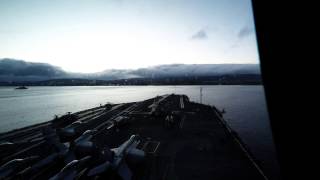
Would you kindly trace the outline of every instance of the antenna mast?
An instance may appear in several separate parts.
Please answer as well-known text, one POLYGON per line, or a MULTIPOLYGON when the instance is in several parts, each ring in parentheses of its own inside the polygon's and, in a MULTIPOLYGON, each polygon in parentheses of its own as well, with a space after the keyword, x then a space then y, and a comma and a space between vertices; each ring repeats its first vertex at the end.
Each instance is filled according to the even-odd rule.
POLYGON ((200 87, 200 102, 202 105, 202 95, 203 97, 202 91, 202 87, 200 87))

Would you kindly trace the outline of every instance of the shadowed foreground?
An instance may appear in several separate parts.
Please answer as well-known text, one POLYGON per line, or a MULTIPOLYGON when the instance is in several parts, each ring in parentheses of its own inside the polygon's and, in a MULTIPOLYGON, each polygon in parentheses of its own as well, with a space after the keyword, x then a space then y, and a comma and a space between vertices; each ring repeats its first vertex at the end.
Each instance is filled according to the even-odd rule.
POLYGON ((109 104, 83 111, 58 117, 51 121, 1 134, 0 139, 0 160, 1 164, 0 173, 0 178, 15 179, 103 179, 183 179, 266 179, 263 173, 238 137, 226 124, 220 112, 214 107, 192 102, 184 95, 172 95, 159 96, 140 102, 117 104, 109 104))

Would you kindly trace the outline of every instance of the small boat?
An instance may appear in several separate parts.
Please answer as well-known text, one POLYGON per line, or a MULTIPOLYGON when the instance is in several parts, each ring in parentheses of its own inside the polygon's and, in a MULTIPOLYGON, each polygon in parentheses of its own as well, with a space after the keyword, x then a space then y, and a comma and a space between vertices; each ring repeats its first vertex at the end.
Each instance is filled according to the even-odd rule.
POLYGON ((16 87, 15 89, 29 89, 25 86, 18 86, 20 87, 16 87))

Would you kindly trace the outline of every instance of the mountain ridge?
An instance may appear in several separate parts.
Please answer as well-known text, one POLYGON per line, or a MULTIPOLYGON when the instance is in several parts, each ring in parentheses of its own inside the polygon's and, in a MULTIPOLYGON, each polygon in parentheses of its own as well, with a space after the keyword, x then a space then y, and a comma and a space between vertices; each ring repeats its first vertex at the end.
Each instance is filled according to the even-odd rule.
POLYGON ((234 75, 249 74, 256 75, 260 75, 260 69, 259 64, 167 64, 135 69, 107 69, 103 71, 94 73, 76 73, 63 70, 62 68, 45 63, 28 62, 23 60, 19 60, 7 58, 0 59, 0 82, 42 81, 53 79, 78 79, 101 80, 109 81, 112 80, 128 79, 141 78, 154 78, 177 77, 194 77, 211 76, 234 75))

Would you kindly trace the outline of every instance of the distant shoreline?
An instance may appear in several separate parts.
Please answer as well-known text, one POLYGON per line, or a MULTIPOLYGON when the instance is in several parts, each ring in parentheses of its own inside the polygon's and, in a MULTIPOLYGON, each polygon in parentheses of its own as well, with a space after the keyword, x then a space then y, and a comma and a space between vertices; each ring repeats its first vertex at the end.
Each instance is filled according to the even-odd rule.
MULTIPOLYGON (((67 87, 65 86, 74 87, 104 87, 108 86, 113 87, 132 86, 260 86, 264 84, 191 84, 193 85, 186 84, 183 84, 179 85, 61 85, 57 86, 49 85, 32 85, 27 87, 67 87)), ((0 85, 0 87, 10 87, 14 88, 18 86, 12 85, 0 85)))
POLYGON ((155 85, 153 86, 172 85, 176 86, 183 85, 261 85, 262 83, 261 76, 254 74, 242 74, 240 75, 234 75, 212 76, 201 76, 169 77, 147 78, 116 79, 118 80, 106 80, 84 79, 78 79, 74 78, 64 79, 52 79, 40 81, 32 81, 4 82, 0 82, 0 86, 136 86, 155 85))

